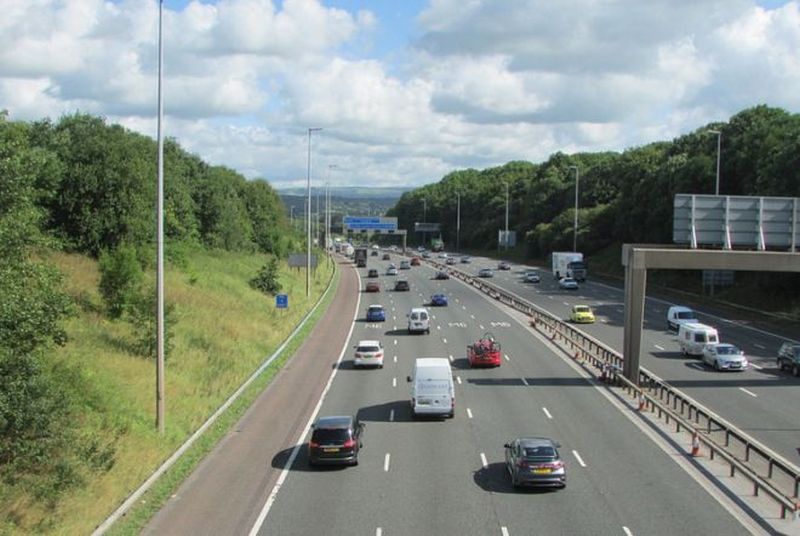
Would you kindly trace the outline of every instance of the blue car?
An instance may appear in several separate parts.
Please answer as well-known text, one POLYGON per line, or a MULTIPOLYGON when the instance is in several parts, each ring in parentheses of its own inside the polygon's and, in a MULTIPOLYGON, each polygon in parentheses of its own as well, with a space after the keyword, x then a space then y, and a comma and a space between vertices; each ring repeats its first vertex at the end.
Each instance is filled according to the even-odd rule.
POLYGON ((433 306, 448 306, 448 301, 447 296, 443 294, 435 294, 431 296, 430 304, 433 306))
POLYGON ((385 321, 385 311, 382 305, 370 305, 368 308, 366 318, 367 322, 381 322, 385 321))

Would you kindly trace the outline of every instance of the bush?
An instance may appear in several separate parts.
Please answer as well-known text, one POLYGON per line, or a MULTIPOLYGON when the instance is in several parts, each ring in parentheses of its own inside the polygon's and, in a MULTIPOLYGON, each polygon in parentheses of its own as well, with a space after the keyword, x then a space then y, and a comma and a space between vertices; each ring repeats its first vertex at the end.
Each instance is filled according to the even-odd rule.
POLYGON ((273 295, 277 294, 282 288, 280 283, 278 280, 278 261, 276 257, 271 257, 267 263, 263 266, 256 277, 250 280, 250 286, 255 289, 260 290, 263 294, 273 295))
POLYGON ((120 318, 135 299, 143 278, 143 274, 137 256, 137 250, 132 246, 122 245, 111 252, 102 252, 99 261, 99 266, 101 277, 99 287, 100 292, 104 300, 109 316, 114 319, 120 318))
MULTIPOLYGON (((146 357, 155 359, 157 355, 156 310, 156 300, 155 289, 151 287, 143 292, 136 293, 127 310, 127 317, 133 326, 135 335, 134 348, 137 353, 146 357)), ((175 304, 165 303, 164 316, 164 359, 166 360, 174 346, 175 304)))

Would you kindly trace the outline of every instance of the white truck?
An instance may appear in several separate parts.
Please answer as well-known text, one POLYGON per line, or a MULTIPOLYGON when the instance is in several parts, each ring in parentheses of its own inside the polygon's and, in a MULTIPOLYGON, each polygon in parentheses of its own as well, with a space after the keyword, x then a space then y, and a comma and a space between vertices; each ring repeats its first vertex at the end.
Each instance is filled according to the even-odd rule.
POLYGON ((571 277, 578 281, 585 281, 587 276, 587 267, 584 261, 583 254, 579 252, 552 252, 552 268, 554 277, 559 280, 566 277, 571 277))

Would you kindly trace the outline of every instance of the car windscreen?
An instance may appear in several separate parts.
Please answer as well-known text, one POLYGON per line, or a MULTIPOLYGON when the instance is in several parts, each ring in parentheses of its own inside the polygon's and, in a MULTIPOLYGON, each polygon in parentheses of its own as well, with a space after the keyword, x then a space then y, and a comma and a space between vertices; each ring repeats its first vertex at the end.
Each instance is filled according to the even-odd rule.
POLYGON ((676 318, 684 320, 692 319, 696 318, 694 312, 690 311, 683 311, 677 313, 676 318))
POLYGON ((715 350, 717 350, 717 354, 722 355, 737 355, 740 353, 739 352, 738 348, 731 346, 720 346, 715 350))
POLYGON ((539 446, 535 447, 527 447, 523 448, 523 457, 528 460, 551 460, 557 458, 556 450, 552 447, 546 446, 539 446))
POLYGON ((415 312, 413 314, 412 312, 410 316, 411 320, 419 320, 419 314, 415 312))
POLYGON ((578 313, 586 313, 590 312, 590 308, 588 307, 576 307, 575 310, 578 313))
POLYGON ((319 429, 315 429, 312 435, 312 440, 319 443, 330 442, 343 442, 350 439, 350 433, 348 429, 342 428, 321 428, 319 429))

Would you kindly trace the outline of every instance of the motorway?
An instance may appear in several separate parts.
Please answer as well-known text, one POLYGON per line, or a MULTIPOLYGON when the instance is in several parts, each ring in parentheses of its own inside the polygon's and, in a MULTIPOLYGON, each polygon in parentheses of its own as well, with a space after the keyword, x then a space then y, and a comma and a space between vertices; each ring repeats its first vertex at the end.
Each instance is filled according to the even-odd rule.
MULTIPOLYGON (((384 275, 388 262, 369 257, 369 267, 379 267, 382 293, 362 294, 352 333, 318 415, 355 414, 367 424, 359 466, 344 468, 309 468, 303 444, 274 495, 274 502, 252 532, 263 535, 357 534, 383 536, 428 534, 447 535, 597 534, 646 535, 689 533, 708 534, 749 534, 748 530, 678 464, 681 458, 668 454, 647 437, 631 419, 609 402, 604 390, 562 358, 525 326, 478 292, 457 280, 434 281, 432 268, 423 265, 399 273, 411 281, 411 292, 391 292, 394 277, 384 275), (558 440, 568 469, 568 488, 557 491, 513 491, 505 469, 503 442, 524 435, 547 436, 558 440), (448 420, 412 420, 409 408, 409 387, 405 380, 416 357, 449 357, 456 376, 456 417, 448 420), (503 345, 503 365, 494 369, 469 369, 465 360, 466 346, 490 330, 503 345), (411 307, 425 304, 432 293, 441 291, 449 295, 449 307, 432 308, 431 335, 406 335, 405 316, 411 307), (353 370, 352 347, 361 339, 379 339, 385 344, 384 369, 353 370), (379 303, 387 308, 387 322, 371 324, 362 320, 368 304, 379 303)), ((546 279, 540 289, 530 290, 526 297, 539 296, 540 300, 566 302, 546 279)), ((612 338, 619 325, 601 323, 591 327, 612 338)), ((496 277, 494 281, 520 292, 514 278, 496 277)), ((290 450, 274 453, 274 460, 286 461, 290 450)), ((607 299, 608 308, 621 308, 620 300, 607 299)), ((366 269, 359 269, 364 287, 366 269)))
MULTIPOLYGON (((666 331, 666 311, 671 304, 648 296, 645 306, 640 362, 642 366, 685 393, 795 464, 800 466, 800 421, 797 410, 800 406, 800 380, 777 368, 775 357, 780 344, 788 339, 742 323, 698 310, 699 321, 718 328, 721 341, 734 344, 744 350, 752 365, 748 370, 741 372, 718 372, 703 365, 702 360, 682 357, 675 334, 666 331)), ((550 271, 540 268, 541 284, 523 283, 522 276, 529 267, 517 265, 510 271, 495 270, 490 282, 531 302, 558 317, 568 321, 571 305, 582 304, 592 306, 597 320, 595 324, 578 326, 580 329, 621 353, 623 344, 624 294, 622 289, 591 281, 591 277, 576 291, 560 290, 550 271)), ((497 261, 485 258, 473 258, 473 264, 452 266, 474 276, 483 267, 497 268, 497 261)))

